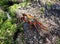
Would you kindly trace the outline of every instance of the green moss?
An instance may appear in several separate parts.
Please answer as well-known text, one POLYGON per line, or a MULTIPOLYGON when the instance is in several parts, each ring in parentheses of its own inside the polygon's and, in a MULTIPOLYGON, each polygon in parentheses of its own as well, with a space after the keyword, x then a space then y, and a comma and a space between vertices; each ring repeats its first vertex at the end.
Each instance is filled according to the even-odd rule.
POLYGON ((15 14, 14 13, 18 7, 18 4, 14 4, 14 5, 9 7, 8 10, 9 11, 11 16, 14 17, 15 17, 15 14))
MULTIPOLYGON (((16 32, 17 29, 19 29, 21 33, 22 32, 23 33, 23 29, 22 26, 24 23, 20 23, 19 25, 16 25, 16 23, 15 22, 17 21, 17 18, 15 17, 15 13, 14 13, 19 7, 25 7, 29 5, 29 3, 27 4, 27 2, 24 2, 19 4, 14 4, 15 5, 9 6, 9 7, 7 5, 8 5, 7 3, 9 0, 0 0, 0 5, 2 5, 4 9, 6 9, 5 7, 7 6, 8 11, 10 14, 8 14, 12 17, 11 19, 8 19, 7 15, 6 14, 4 11, 0 12, 0 38, 4 40, 0 41, 0 44, 11 44, 12 43, 13 33, 16 32), (5 2, 3 3, 3 2, 5 2), (7 5, 6 5, 7 4, 7 5)), ((22 38, 21 37, 22 41, 24 40, 24 37, 22 36, 22 38)), ((14 0, 14 3, 16 0, 14 0)))
POLYGON ((5 12, 0 12, 0 21, 1 19, 6 20, 8 18, 5 12))
POLYGON ((6 38, 7 40, 3 42, 6 44, 6 43, 10 44, 11 42, 8 41, 12 41, 13 33, 15 32, 17 27, 16 24, 11 24, 13 23, 9 20, 7 20, 1 25, 0 32, 0 38, 5 40, 6 38), (10 37, 11 35, 12 37, 10 37), (9 39, 10 38, 12 39, 9 39))
POLYGON ((43 7, 42 8, 41 6, 40 11, 42 14, 45 10, 45 8, 43 7))
POLYGON ((7 17, 7 15, 3 12, 1 12, 0 15, 0 38, 4 40, 1 42, 0 43, 1 44, 11 44, 13 36, 13 33, 16 32, 17 29, 20 29, 21 32, 23 32, 23 28, 22 27, 23 23, 18 25, 17 27, 15 23, 16 22, 16 18, 13 18, 9 20, 7 17), (5 40, 7 41, 4 41, 5 40))
POLYGON ((0 0, 0 5, 2 5, 2 6, 6 4, 8 4, 6 3, 10 0, 0 0))
POLYGON ((60 39, 59 39, 56 44, 60 44, 60 39))
POLYGON ((11 16, 13 17, 11 18, 15 17, 15 12, 18 8, 25 7, 29 5, 29 2, 26 6, 26 2, 22 2, 24 3, 15 4, 9 7, 8 6, 8 11, 9 11, 11 16))
POLYGON ((45 3, 48 5, 46 6, 50 6, 49 7, 53 4, 49 2, 45 3))

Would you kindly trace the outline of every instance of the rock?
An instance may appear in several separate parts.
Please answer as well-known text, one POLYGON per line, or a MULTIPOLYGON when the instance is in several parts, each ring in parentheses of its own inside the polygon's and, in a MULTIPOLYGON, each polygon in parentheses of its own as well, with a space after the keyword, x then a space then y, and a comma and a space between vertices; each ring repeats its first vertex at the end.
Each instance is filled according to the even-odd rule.
POLYGON ((53 10, 60 10, 60 3, 56 2, 58 3, 53 4, 52 7, 53 10))
MULTIPOLYGON (((34 7, 29 6, 25 8, 19 9, 15 13, 17 13, 18 17, 19 18, 22 17, 22 15, 23 13, 30 14, 31 16, 34 16, 35 18, 37 18, 38 22, 42 22, 42 24, 48 28, 48 31, 45 31, 44 29, 41 29, 39 26, 37 26, 38 27, 38 31, 37 31, 37 29, 34 27, 33 28, 30 28, 30 24, 27 23, 27 22, 23 25, 23 28, 24 28, 24 35, 25 35, 26 44, 29 44, 30 43, 30 44, 52 44, 52 43, 55 44, 54 42, 55 42, 54 40, 56 39, 57 40, 56 38, 58 38, 60 36, 58 33, 60 33, 60 31, 57 30, 60 30, 59 27, 60 27, 59 22, 60 22, 60 15, 55 14, 59 12, 55 12, 55 10, 53 11, 54 10, 48 9, 44 11, 44 13, 41 13, 40 8, 38 6, 36 7, 36 6, 34 7), (57 37, 55 38, 55 37, 57 37), (59 17, 58 17, 59 16, 59 17), (39 32, 38 32, 39 31, 39 32)), ((54 8, 54 7, 53 7, 54 8)), ((56 9, 56 8, 55 8, 56 9)))

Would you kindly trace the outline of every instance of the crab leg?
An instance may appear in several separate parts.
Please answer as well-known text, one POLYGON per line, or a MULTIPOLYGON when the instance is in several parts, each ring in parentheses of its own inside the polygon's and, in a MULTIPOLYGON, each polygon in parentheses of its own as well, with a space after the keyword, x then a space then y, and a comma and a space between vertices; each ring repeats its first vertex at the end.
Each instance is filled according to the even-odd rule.
POLYGON ((41 22, 37 22, 38 25, 43 29, 47 30, 47 26, 46 28, 41 22))

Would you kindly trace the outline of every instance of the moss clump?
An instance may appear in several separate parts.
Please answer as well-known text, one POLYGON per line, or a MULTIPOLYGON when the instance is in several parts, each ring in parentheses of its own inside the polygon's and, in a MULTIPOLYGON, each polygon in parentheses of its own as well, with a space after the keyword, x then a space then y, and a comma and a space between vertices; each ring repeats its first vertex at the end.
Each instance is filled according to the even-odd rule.
POLYGON ((43 7, 42 8, 41 6, 40 11, 42 14, 45 10, 45 8, 43 7))

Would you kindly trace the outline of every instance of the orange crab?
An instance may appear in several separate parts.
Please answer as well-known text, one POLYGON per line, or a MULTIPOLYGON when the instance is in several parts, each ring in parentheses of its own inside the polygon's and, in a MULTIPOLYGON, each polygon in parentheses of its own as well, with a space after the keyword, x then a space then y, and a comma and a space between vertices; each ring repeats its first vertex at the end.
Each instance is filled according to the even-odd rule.
POLYGON ((36 18, 28 14, 23 14, 23 20, 24 22, 28 22, 30 25, 34 25, 36 29, 38 29, 37 26, 37 25, 41 28, 45 30, 47 30, 47 26, 46 28, 42 23, 43 22, 38 22, 36 18))

